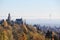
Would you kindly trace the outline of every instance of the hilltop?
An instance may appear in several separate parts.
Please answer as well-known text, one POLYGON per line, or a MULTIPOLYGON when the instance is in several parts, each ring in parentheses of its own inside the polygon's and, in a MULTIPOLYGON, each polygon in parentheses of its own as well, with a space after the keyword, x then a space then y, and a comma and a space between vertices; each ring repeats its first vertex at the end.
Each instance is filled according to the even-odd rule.
POLYGON ((1 25, 0 23, 0 40, 44 40, 44 35, 39 32, 38 31, 38 30, 31 25, 22 24, 18 24, 14 23, 13 25, 8 24, 8 23, 5 19, 1 25))
MULTIPOLYGON (((8 14, 8 17, 5 21, 4 19, 0 21, 0 40, 58 40, 60 36, 59 37, 58 33, 51 30, 47 30, 45 27, 45 26, 41 28, 42 27, 37 27, 37 25, 34 25, 26 24, 25 20, 24 22, 22 18, 18 19, 14 20, 16 21, 11 20, 10 14, 8 14), (42 30, 42 28, 43 28, 43 29, 42 30), (46 32, 45 33, 45 31, 46 31, 46 32)), ((51 29, 51 28, 50 27, 50 29, 51 29)))

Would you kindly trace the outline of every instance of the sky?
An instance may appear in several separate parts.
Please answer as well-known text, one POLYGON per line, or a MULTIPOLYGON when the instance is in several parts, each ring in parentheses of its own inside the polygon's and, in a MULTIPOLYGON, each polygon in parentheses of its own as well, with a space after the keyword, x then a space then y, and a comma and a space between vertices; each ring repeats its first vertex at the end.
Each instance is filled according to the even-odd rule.
POLYGON ((8 13, 10 13, 12 18, 13 19, 17 18, 21 18, 21 17, 25 19, 60 19, 60 0, 0 0, 0 19, 6 19, 8 15, 8 13))

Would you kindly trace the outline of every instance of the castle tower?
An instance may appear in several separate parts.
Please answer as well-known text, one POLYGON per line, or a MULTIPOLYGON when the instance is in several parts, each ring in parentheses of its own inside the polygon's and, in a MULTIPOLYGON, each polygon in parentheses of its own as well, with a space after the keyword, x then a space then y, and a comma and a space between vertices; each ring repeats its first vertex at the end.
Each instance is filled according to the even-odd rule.
POLYGON ((8 15, 8 21, 12 20, 11 19, 10 12, 8 15))
POLYGON ((8 17, 6 21, 8 22, 9 25, 11 22, 11 17, 9 12, 8 17))

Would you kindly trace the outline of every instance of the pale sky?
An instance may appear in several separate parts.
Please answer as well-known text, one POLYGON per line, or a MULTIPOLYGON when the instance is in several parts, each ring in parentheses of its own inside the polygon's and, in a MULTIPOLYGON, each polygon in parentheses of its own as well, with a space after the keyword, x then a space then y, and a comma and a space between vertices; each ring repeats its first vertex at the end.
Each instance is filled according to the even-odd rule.
POLYGON ((45 19, 49 19, 50 17, 49 16, 51 16, 51 19, 60 19, 60 0, 0 0, 0 20, 2 18, 6 19, 9 12, 11 14, 12 18, 13 19, 23 17, 21 18, 28 19, 38 19, 42 18, 45 19), (49 14, 50 14, 51 15, 49 15, 49 14))

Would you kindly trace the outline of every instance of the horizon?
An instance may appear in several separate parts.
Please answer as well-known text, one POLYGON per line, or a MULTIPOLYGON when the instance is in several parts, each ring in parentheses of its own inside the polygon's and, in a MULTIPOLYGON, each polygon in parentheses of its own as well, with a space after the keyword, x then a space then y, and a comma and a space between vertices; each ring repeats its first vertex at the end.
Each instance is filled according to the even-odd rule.
MULTIPOLYGON (((27 24, 32 24, 30 25, 38 24, 44 26, 42 25, 51 26, 59 26, 60 28, 60 19, 24 19, 22 18, 22 19, 26 21, 27 24)), ((13 20, 20 19, 21 18, 20 16, 20 18, 10 19, 12 20, 15 21, 13 20)), ((6 20, 8 17, 9 16, 6 16, 7 18, 3 20, 6 20)), ((1 18, 0 21, 2 20, 1 18)), ((12 17, 11 16, 11 18, 12 18, 12 17)))

